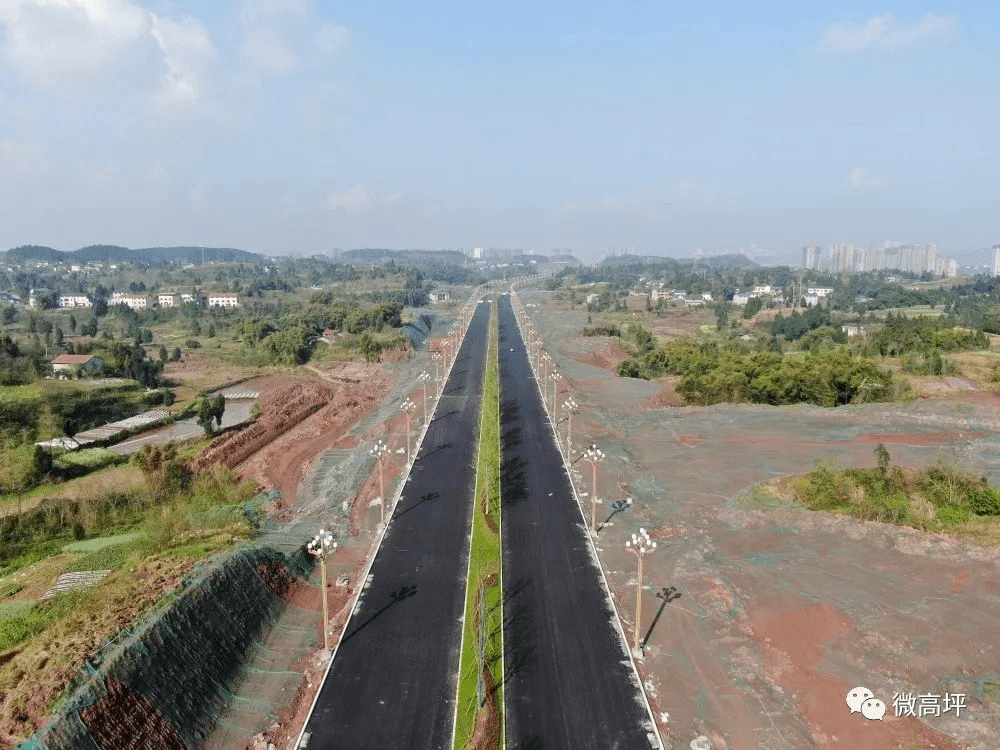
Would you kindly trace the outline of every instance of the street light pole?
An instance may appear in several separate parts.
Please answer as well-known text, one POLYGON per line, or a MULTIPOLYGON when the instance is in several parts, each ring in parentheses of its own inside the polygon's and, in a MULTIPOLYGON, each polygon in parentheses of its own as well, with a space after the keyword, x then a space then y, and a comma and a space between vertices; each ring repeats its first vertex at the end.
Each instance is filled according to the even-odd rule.
POLYGON ((401 404, 401 409, 405 412, 406 418, 406 435, 407 465, 412 463, 410 444, 411 420, 411 413, 415 407, 415 403, 408 398, 401 404))
POLYGON ((591 463, 592 469, 592 518, 591 531, 594 536, 597 536, 596 516, 597 494, 596 475, 598 463, 604 460, 605 455, 594 443, 586 449, 584 458, 591 463))
POLYGON ((641 595, 643 560, 644 555, 656 549, 656 542, 652 541, 644 528, 640 528, 638 535, 632 533, 631 540, 626 541, 626 548, 636 555, 638 563, 636 590, 636 614, 634 630, 635 638, 634 655, 642 656, 641 643, 641 595))
POLYGON ((332 533, 320 528, 319 534, 308 543, 307 548, 309 553, 319 559, 321 566, 322 598, 324 649, 327 653, 330 649, 328 628, 329 616, 328 606, 327 556, 335 551, 338 545, 333 540, 332 533))
POLYGON ((553 424, 555 420, 557 412, 557 397, 558 381, 562 379, 562 375, 557 372, 553 372, 550 376, 553 384, 552 407, 552 414, 553 424))
POLYGON ((442 353, 439 351, 435 351, 432 355, 432 359, 434 362, 436 370, 435 375, 435 381, 436 383, 440 381, 440 374, 439 370, 443 357, 442 353))
POLYGON ((568 422, 566 442, 567 457, 571 454, 572 415, 574 410, 578 405, 571 396, 564 401, 563 406, 566 410, 568 415, 568 422))
POLYGON ((384 489, 383 468, 382 466, 384 457, 388 455, 391 451, 381 438, 380 438, 375 446, 370 450, 370 454, 374 456, 377 462, 378 466, 380 495, 379 499, 380 515, 380 525, 384 524, 385 520, 384 510, 385 508, 384 489))
POLYGON ((423 415, 424 423, 427 424, 427 395, 426 388, 427 380, 431 377, 427 371, 422 371, 418 377, 418 379, 421 383, 423 388, 423 415))

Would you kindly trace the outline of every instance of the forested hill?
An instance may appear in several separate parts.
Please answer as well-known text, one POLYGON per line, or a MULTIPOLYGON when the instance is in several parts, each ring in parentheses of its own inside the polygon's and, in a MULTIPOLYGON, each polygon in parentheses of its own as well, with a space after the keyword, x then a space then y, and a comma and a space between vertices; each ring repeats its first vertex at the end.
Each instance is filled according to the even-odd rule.
POLYGON ((25 245, 10 250, 5 254, 9 261, 40 260, 51 262, 88 262, 129 261, 147 263, 186 262, 214 261, 231 262, 243 261, 248 262, 260 262, 266 259, 262 255, 238 249, 185 246, 132 249, 126 247, 110 245, 94 245, 85 247, 75 251, 62 251, 43 246, 25 245))
POLYGON ((339 258, 342 262, 351 263, 379 263, 390 259, 397 262, 410 263, 429 261, 452 264, 461 266, 471 262, 461 251, 453 250, 394 250, 371 248, 362 249, 354 249, 341 252, 339 258))

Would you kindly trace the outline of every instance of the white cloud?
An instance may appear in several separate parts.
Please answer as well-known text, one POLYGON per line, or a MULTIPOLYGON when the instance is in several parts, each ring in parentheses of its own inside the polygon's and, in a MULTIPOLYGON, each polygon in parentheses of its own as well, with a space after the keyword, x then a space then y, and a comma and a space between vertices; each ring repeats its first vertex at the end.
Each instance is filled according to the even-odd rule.
POLYGON ((927 13, 918 22, 910 23, 899 19, 889 12, 869 19, 862 23, 837 22, 830 25, 824 31, 818 45, 820 51, 831 53, 846 53, 868 51, 896 51, 924 44, 946 42, 955 36, 958 20, 953 16, 945 16, 927 13))
POLYGON ((2 46, 2 55, 10 67, 27 80, 37 85, 60 87, 84 85, 109 74, 126 52, 133 48, 149 30, 151 14, 125 0, 1 0, 0 5, 0 25, 4 26, 5 36, 2 46))
POLYGON ((868 170, 861 168, 856 168, 850 171, 848 179, 848 184, 851 189, 858 190, 865 190, 877 187, 883 184, 882 180, 876 177, 868 170))
POLYGON ((151 33, 161 51, 166 69, 158 91, 152 97, 153 106, 161 115, 177 115, 193 111, 202 101, 203 85, 202 81, 208 66, 215 57, 215 49, 207 30, 202 24, 190 16, 179 22, 153 15, 151 33))
POLYGON ((287 74, 295 71, 300 65, 300 59, 287 44, 280 32, 271 28, 257 28, 249 31, 244 39, 243 48, 243 55, 253 66, 262 72, 272 74, 287 74))
POLYGON ((359 184, 352 187, 345 192, 328 194, 325 201, 327 209, 336 211, 337 210, 352 212, 358 211, 366 207, 370 204, 370 198, 368 189, 364 184, 359 184))
POLYGON ((150 92, 150 101, 158 114, 173 115, 190 112, 201 103, 208 65, 216 55, 208 30, 192 16, 176 20, 156 14, 127 0, 0 0, 0 26, 5 34, 0 39, 0 55, 12 69, 32 84, 73 92, 101 83, 127 78, 150 92))

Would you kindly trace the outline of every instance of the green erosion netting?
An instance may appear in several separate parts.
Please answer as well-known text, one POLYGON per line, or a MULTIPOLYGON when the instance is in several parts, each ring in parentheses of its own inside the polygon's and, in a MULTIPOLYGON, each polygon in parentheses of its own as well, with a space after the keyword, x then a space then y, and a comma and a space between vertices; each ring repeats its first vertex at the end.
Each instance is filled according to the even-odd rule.
MULTIPOLYGON (((253 546, 226 553, 184 577, 175 599, 164 609, 146 616, 132 630, 123 630, 94 654, 67 691, 68 696, 53 723, 22 746, 40 750, 113 749, 152 731, 155 742, 162 747, 195 748, 220 721, 230 721, 228 708, 234 692, 250 681, 260 698, 251 709, 260 727, 273 707, 282 703, 274 693, 288 692, 287 658, 308 648, 308 612, 298 617, 301 627, 285 626, 266 631, 286 606, 282 598, 294 580, 293 576, 307 573, 311 561, 301 549, 288 556, 271 548, 253 546), (247 670, 243 666, 250 660, 265 666, 247 670)), ((234 701, 236 722, 243 706, 234 701)))

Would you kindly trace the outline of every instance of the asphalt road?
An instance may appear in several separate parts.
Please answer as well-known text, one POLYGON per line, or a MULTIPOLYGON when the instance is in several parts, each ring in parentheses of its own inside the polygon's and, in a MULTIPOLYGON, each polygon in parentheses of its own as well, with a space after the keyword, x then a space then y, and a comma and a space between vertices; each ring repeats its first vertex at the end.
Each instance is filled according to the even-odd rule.
POLYGON ((489 305, 481 303, 475 313, 407 483, 371 569, 368 584, 349 623, 305 730, 309 735, 307 750, 353 750, 451 748, 456 682, 460 653, 460 619, 463 613, 477 446, 474 440, 479 419, 488 334, 489 305))
POLYGON ((612 613, 600 583, 600 573, 589 551, 589 541, 554 439, 514 316, 508 296, 499 297, 499 348, 501 395, 502 462, 501 476, 506 685, 505 689, 507 748, 522 750, 653 748, 647 734, 650 722, 630 665, 630 658, 614 626, 612 613))

